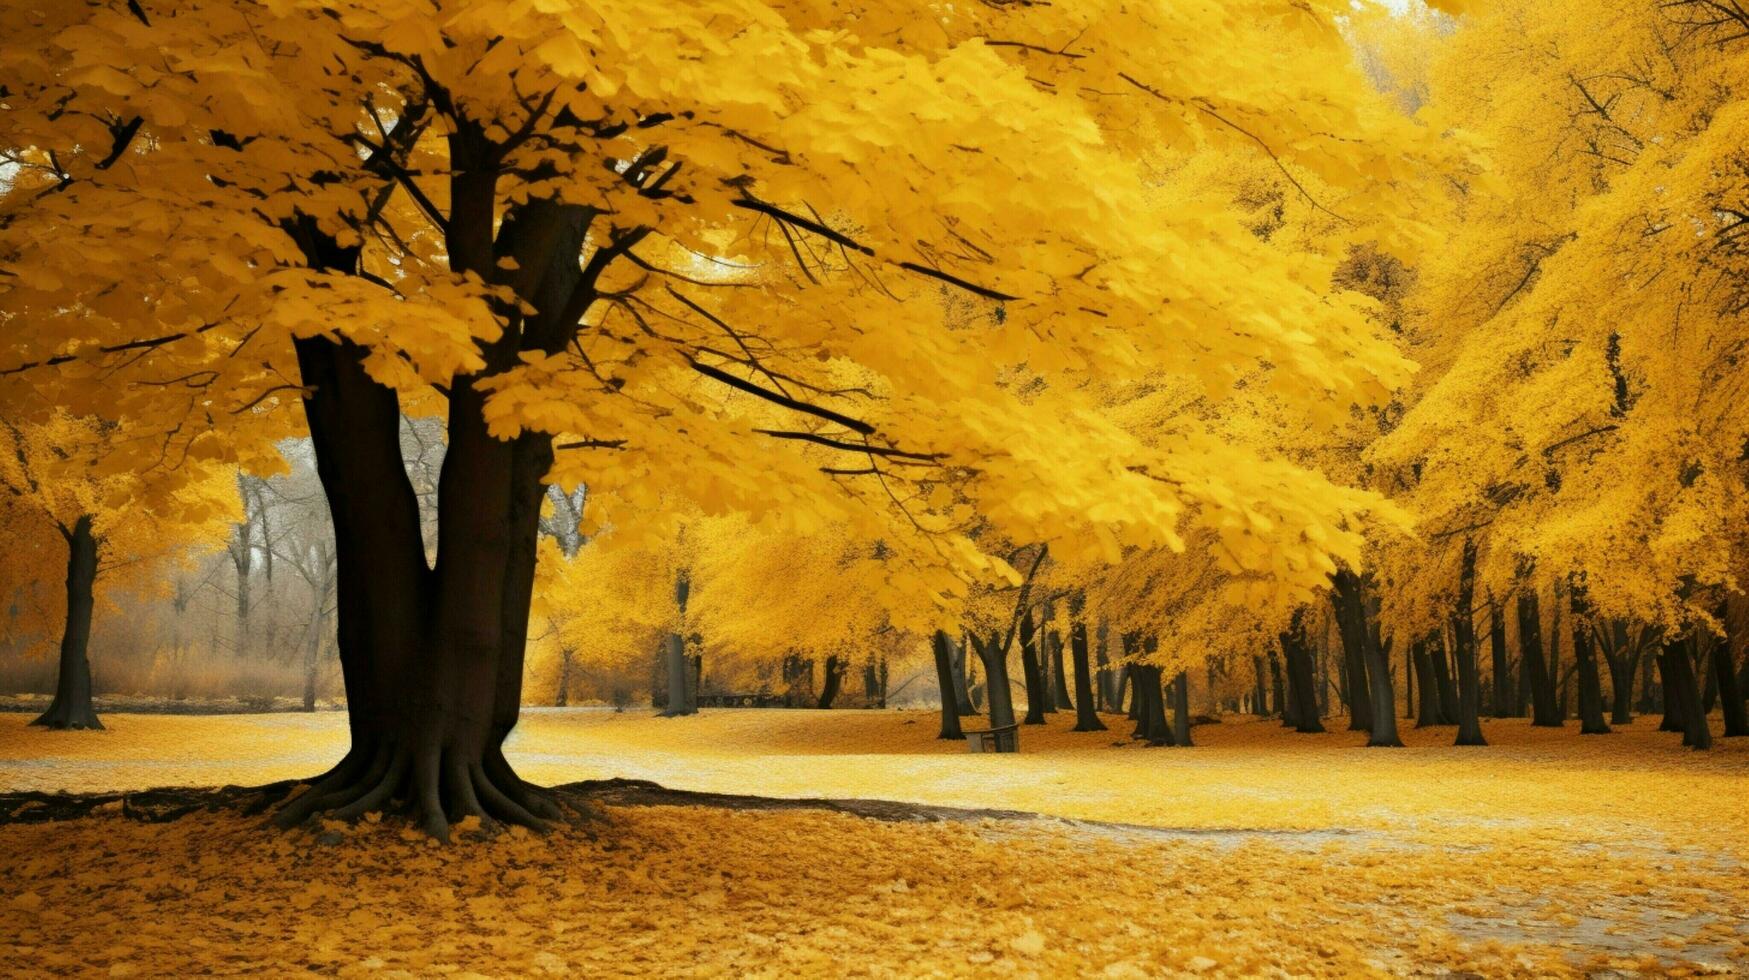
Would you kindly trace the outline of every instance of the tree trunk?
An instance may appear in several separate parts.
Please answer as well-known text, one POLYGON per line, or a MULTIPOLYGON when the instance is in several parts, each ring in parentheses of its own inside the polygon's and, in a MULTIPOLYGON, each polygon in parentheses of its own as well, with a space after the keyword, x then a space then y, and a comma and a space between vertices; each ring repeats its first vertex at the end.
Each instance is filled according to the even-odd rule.
POLYGON ((320 655, 326 636, 327 576, 323 577, 322 584, 316 588, 317 596, 309 627, 310 634, 306 645, 303 669, 303 688, 302 711, 309 712, 315 711, 316 685, 320 655))
POLYGON ((1045 713, 1047 706, 1046 680, 1038 650, 1038 637, 1035 629, 1031 610, 1027 609, 1022 615, 1019 625, 1019 635, 1023 672, 1023 681, 1027 702, 1027 711, 1023 723, 1027 725, 1045 725, 1045 713))
MULTIPOLYGON (((502 755, 502 742, 518 721, 543 476, 553 458, 550 437, 530 433, 505 441, 489 435, 481 412, 484 396, 474 375, 454 378, 449 393, 449 446, 438 485, 438 562, 427 566, 418 504, 400 457, 398 396, 365 374, 363 347, 313 336, 295 341, 317 466, 334 524, 338 571, 338 637, 353 745, 341 763, 281 810, 276 820, 287 827, 325 810, 344 820, 381 809, 392 800, 405 800, 427 833, 448 840, 450 820, 470 815, 539 827, 563 815, 555 800, 519 779, 502 755)), ((306 242, 315 233, 299 225, 306 242)))
POLYGON ((1072 623, 1070 631, 1070 642, 1075 678, 1077 722, 1072 730, 1078 732, 1105 731, 1106 727, 1098 716, 1095 704, 1095 691, 1090 662, 1087 628, 1085 622, 1078 619, 1072 623))
POLYGON ((1488 607, 1490 616, 1489 639, 1493 680, 1492 712, 1497 717, 1511 717, 1519 715, 1511 668, 1508 659, 1505 622, 1503 604, 1490 593, 1488 607))
POLYGON ((1663 704, 1663 715, 1658 730, 1670 732, 1686 732, 1686 723, 1683 715, 1684 701, 1678 684, 1681 672, 1674 659, 1677 655, 1676 651, 1683 640, 1665 642, 1658 657, 1658 664, 1663 704))
POLYGON ((1368 743, 1368 747, 1403 747, 1398 728, 1395 712, 1395 693, 1390 671, 1389 654, 1380 641, 1377 631, 1370 631, 1364 649, 1370 688, 1370 701, 1373 714, 1368 743))
POLYGON ((1349 569, 1342 569, 1332 575, 1331 603, 1343 649, 1343 675, 1346 701, 1350 716, 1348 731, 1370 731, 1373 723, 1373 714, 1367 670, 1366 646, 1369 640, 1365 600, 1361 578, 1349 569))
POLYGON ((974 636, 970 639, 985 670, 985 688, 989 703, 989 724, 992 729, 1006 727, 1016 723, 1012 698, 1012 688, 1007 669, 1006 653, 996 635, 992 634, 987 643, 981 642, 974 636))
POLYGON ((1459 699, 1458 730, 1454 744, 1460 746, 1483 746, 1488 745, 1479 725, 1481 690, 1474 624, 1474 584, 1476 549, 1472 541, 1466 540, 1463 549, 1457 603, 1452 619, 1454 652, 1456 662, 1459 699))
POLYGON ((1712 741, 1708 720, 1701 710, 1699 692, 1687 646, 1695 641, 1692 636, 1665 647, 1669 662, 1666 677, 1666 701, 1679 703, 1684 736, 1683 745, 1699 750, 1711 749, 1712 741))
POLYGON ((1722 708, 1725 737, 1749 736, 1749 705, 1745 704, 1744 693, 1734 666, 1733 653, 1738 635, 1734 628, 1725 603, 1721 602, 1718 615, 1725 628, 1725 636, 1714 644, 1711 663, 1722 708))
POLYGON ((572 652, 568 649, 561 649, 561 661, 559 667, 559 679, 553 702, 553 707, 567 707, 569 699, 569 681, 571 670, 572 652))
POLYGON ((1612 695, 1610 724, 1628 725, 1632 723, 1633 686, 1641 652, 1638 646, 1633 645, 1626 622, 1617 618, 1611 625, 1611 643, 1604 647, 1605 659, 1610 671, 1612 695))
POLYGON ((1562 727, 1564 722, 1557 707, 1556 694, 1552 675, 1544 659, 1540 623, 1539 599, 1536 589, 1528 583, 1519 591, 1517 609, 1521 655, 1525 665, 1532 697, 1532 725, 1538 727, 1562 727))
POLYGON ((1253 692, 1253 713, 1261 717, 1268 715, 1267 687, 1266 670, 1263 655, 1253 653, 1252 657, 1255 680, 1253 692))
POLYGON ((1321 723, 1315 683, 1313 658, 1304 620, 1306 609, 1295 610, 1289 631, 1281 635, 1280 640, 1286 662, 1289 685, 1288 694, 1294 710, 1293 725, 1299 733, 1320 733, 1325 730, 1321 723))
POLYGON ((1443 634, 1435 634, 1429 643, 1428 652, 1433 669, 1434 686, 1438 696, 1440 724, 1458 724, 1460 711, 1458 692, 1452 676, 1448 656, 1448 652, 1443 634))
POLYGON ((956 703, 952 644, 944 630, 937 630, 934 635, 933 649, 941 695, 941 725, 938 738, 942 740, 963 740, 964 736, 960 722, 960 713, 956 703))
POLYGON ((683 637, 677 633, 671 633, 667 639, 666 669, 667 675, 667 708, 663 713, 663 717, 675 717, 695 714, 696 710, 689 701, 687 679, 690 665, 684 653, 683 637))
POLYGON ((1604 718, 1601 700, 1601 687, 1594 647, 1595 639, 1592 625, 1587 616, 1588 608, 1583 589, 1576 584, 1570 589, 1571 623, 1573 634, 1573 649, 1578 676, 1578 704, 1581 723, 1581 734, 1610 734, 1611 730, 1604 718))
POLYGON ((1061 636, 1053 629, 1046 636, 1048 643, 1053 674, 1052 688, 1055 695, 1055 707, 1059 710, 1078 710, 1075 702, 1071 699, 1066 675, 1061 636))
POLYGON ((88 656, 94 603, 94 585, 98 568, 98 542, 92 531, 92 515, 81 514, 71 528, 61 527, 61 532, 68 545, 65 585, 66 611, 60 648, 55 694, 48 709, 31 723, 54 729, 104 729, 92 705, 92 682, 88 656))
POLYGON ((1106 623, 1102 618, 1096 627, 1094 652, 1096 669, 1095 678, 1099 701, 1098 710, 1109 712, 1117 712, 1119 700, 1115 682, 1115 673, 1111 668, 1108 652, 1109 631, 1106 623))
POLYGON ((1701 699, 1701 712, 1703 716, 1710 715, 1716 706, 1718 695, 1715 672, 1710 667, 1712 649, 1718 644, 1715 638, 1709 636, 1696 639, 1693 669, 1702 680, 1699 682, 1702 690, 1701 699))
POLYGON ((1416 714, 1417 728, 1431 727, 1447 723, 1442 717, 1441 705, 1438 700, 1436 684, 1433 679, 1430 643, 1426 637, 1413 642, 1411 654, 1415 671, 1419 678, 1420 697, 1416 714))
POLYGON ((835 654, 827 656, 822 687, 817 703, 817 708, 823 710, 831 708, 841 688, 843 676, 848 665, 835 654))
MULTIPOLYGON (((948 649, 950 654, 948 679, 951 685, 951 696, 956 710, 961 717, 973 716, 979 713, 971 698, 970 686, 967 679, 967 661, 969 642, 962 637, 961 642, 948 641, 948 649)), ((950 697, 944 688, 943 698, 950 697)))
MULTIPOLYGON (((1269 660, 1272 677, 1272 688, 1274 711, 1281 719, 1283 727, 1297 727, 1297 712, 1293 700, 1287 696, 1287 683, 1282 664, 1282 658, 1272 649, 1269 653, 1269 660)), ((1282 652, 1285 656, 1286 641, 1280 639, 1282 652)))
POLYGON ((1186 672, 1180 671, 1172 684, 1173 704, 1172 742, 1179 747, 1191 747, 1190 718, 1188 700, 1188 680, 1186 672))
POLYGON ((1133 682, 1136 686, 1136 696, 1141 702, 1141 717, 1138 729, 1133 737, 1139 737, 1152 746, 1172 745, 1172 732, 1165 718, 1162 671, 1158 666, 1146 665, 1137 667, 1133 671, 1133 682))

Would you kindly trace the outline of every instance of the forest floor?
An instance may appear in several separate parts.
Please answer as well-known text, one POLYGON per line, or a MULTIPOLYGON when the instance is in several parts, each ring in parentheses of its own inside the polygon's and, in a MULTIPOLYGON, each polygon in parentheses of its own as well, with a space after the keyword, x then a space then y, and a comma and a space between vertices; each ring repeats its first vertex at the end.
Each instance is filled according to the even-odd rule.
MULTIPOLYGON (((725 974, 1285 975, 1654 975, 1749 972, 1749 739, 1722 740, 1712 753, 1689 753, 1649 718, 1606 738, 1487 721, 1490 748, 1451 748, 1453 729, 1405 730, 1406 750, 1367 750, 1354 732, 1301 737, 1263 720, 1197 727, 1197 749, 1138 748, 1119 717, 1109 733, 1071 734, 1068 712, 1023 733, 1019 756, 977 755, 937 740, 934 712, 709 711, 685 720, 591 710, 528 711, 507 752, 526 777, 545 784, 628 777, 706 793, 901 801, 914 807, 800 806, 579 786, 598 816, 543 837, 518 831, 437 846, 394 819, 276 834, 234 809, 202 810, 165 824, 128 821, 114 802, 77 821, 0 824, 0 958, 10 972, 114 975, 309 971, 336 975, 725 974)), ((49 733, 0 714, 0 790, 129 791, 153 786, 263 783, 318 772, 345 749, 343 715, 109 716, 103 733, 49 733)))

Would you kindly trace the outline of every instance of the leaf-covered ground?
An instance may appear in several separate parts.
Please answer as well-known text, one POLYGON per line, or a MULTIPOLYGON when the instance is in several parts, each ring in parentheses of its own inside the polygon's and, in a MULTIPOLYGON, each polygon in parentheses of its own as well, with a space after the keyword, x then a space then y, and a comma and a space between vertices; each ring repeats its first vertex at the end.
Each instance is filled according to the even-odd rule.
MULTIPOLYGON (((1407 733, 1411 749, 1362 750, 1358 735, 1295 736, 1263 721, 1197 728, 1196 750, 1121 748, 1121 719, 1104 735, 1073 735, 1063 714, 1045 731, 1025 729, 1022 756, 976 756, 935 740, 929 713, 728 711, 675 720, 575 710, 530 713, 510 755, 530 778, 553 783, 627 775, 717 793, 882 799, 1036 812, 1063 819, 880 820, 818 809, 748 810, 725 806, 607 805, 594 822, 541 837, 516 833, 439 847, 391 821, 278 834, 233 811, 198 812, 163 825, 126 820, 117 806, 72 822, 0 825, 0 961, 23 973, 337 972, 342 973, 832 974, 1259 975, 1666 973, 1749 971, 1749 744, 1732 739, 1710 754, 1687 753, 1650 721, 1608 738, 1531 730, 1521 722, 1488 723, 1490 749, 1450 748, 1451 729, 1407 733)), ((109 717, 107 733, 47 733, 0 716, 0 789, 107 790, 259 782, 315 772, 344 746, 344 718, 329 716, 109 717)))

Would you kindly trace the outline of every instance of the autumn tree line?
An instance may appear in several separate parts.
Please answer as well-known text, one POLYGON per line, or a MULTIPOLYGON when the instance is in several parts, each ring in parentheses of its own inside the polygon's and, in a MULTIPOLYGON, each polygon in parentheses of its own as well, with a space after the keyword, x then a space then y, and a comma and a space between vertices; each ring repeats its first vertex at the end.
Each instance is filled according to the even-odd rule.
POLYGON ((821 662, 823 697, 858 667, 914 656, 959 703, 954 664, 976 658, 992 726, 1014 722, 1012 655, 1032 713, 1091 702, 1102 656, 1149 741, 1188 741, 1191 677, 1251 669, 1251 702, 1313 729, 1325 711, 1319 678, 1389 745, 1398 694, 1472 743, 1503 679, 1537 699, 1569 687, 1588 729, 1605 700, 1598 660, 1672 650, 1658 686, 1690 729, 1730 673, 1728 609, 1745 552, 1742 201, 1740 13, 1708 2, 1354 4, 1247 0, 1219 5, 983 4, 918 17, 915 4, 754 1, 392 4, 347 0, 181 5, 132 0, 0 12, 0 412, 11 438, 0 515, 19 543, 0 559, 8 593, 36 588, 59 621, 61 679, 47 723, 83 725, 97 581, 148 580, 177 542, 226 540, 239 588, 268 560, 246 486, 310 466, 331 533, 334 642, 352 749, 278 814, 281 824, 400 808, 438 838, 465 816, 541 827, 560 812, 502 753, 532 684, 570 698, 573 673, 665 664, 670 707, 736 658, 789 675, 821 662), (409 419, 444 448, 427 470, 407 464, 409 419))

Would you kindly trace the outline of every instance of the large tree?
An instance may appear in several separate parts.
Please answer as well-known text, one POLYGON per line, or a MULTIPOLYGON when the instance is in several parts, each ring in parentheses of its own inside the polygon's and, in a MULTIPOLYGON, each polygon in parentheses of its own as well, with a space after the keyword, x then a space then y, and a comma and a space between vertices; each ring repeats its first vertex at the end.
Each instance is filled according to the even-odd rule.
POLYGON ((1252 158, 1361 238, 1411 244, 1401 189, 1426 166, 1433 137, 1392 116, 1367 89, 1334 27, 1348 4, 1260 0, 1202 7, 1100 3, 941 6, 766 0, 416 3, 409 0, 221 0, 177 5, 131 0, 0 12, 1 148, 12 162, 0 225, 6 383, 39 405, 97 406, 163 433, 168 452, 249 456, 303 426, 312 439, 336 534, 338 635, 353 744, 347 757, 281 814, 287 823, 324 810, 350 817, 402 799, 438 837, 462 814, 538 825, 558 808, 514 774, 500 747, 518 717, 544 482, 603 490, 595 521, 632 526, 678 491, 704 507, 886 526, 898 509, 948 557, 914 569, 943 601, 992 564, 969 539, 968 508, 1012 540, 1051 542, 1065 555, 1183 546, 1186 524, 1219 527, 1222 561, 1290 593, 1317 586, 1332 550, 1354 552, 1353 499, 1319 479, 1245 481, 1249 452, 1211 439, 1193 418, 1148 442, 1104 421, 1075 380, 1166 373, 1217 395, 1266 364, 1272 391, 1331 417, 1386 394, 1408 371, 1356 295, 1331 290, 1339 247, 1287 249, 1258 238, 1226 197, 1175 192, 1159 175, 1194 159, 1252 158), (402 414, 442 416, 448 429, 431 554, 397 441, 402 414))

